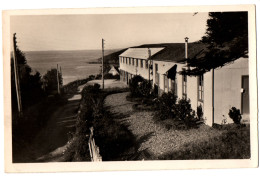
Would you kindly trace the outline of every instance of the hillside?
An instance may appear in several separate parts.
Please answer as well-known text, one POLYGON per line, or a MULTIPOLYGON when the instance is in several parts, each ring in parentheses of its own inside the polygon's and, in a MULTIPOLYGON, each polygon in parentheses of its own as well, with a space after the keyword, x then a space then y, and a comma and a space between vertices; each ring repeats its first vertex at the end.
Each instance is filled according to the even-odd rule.
MULTIPOLYGON (((105 63, 111 64, 117 66, 119 65, 119 59, 118 59, 120 54, 127 50, 127 48, 125 48, 107 55, 105 55, 104 60, 105 63)), ((103 58, 100 58, 97 60, 101 62, 101 59, 103 58)))

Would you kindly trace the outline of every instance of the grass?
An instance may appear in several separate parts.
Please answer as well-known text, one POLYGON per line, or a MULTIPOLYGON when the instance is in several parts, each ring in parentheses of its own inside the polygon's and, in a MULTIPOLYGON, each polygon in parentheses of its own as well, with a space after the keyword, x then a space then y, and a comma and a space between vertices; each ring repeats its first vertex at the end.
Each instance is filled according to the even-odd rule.
POLYGON ((222 132, 220 136, 209 138, 208 140, 200 141, 195 140, 192 142, 184 145, 177 151, 165 154, 158 159, 165 160, 178 160, 201 159, 250 159, 250 126, 241 126, 239 127, 235 124, 231 124, 227 126, 229 127, 224 127, 218 130, 222 132))

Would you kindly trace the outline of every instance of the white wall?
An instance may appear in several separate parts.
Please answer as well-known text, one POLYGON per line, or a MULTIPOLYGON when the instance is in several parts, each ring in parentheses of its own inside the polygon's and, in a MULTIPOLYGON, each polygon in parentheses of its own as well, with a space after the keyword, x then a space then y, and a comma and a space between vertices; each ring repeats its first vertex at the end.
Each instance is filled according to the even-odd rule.
POLYGON ((204 94, 203 111, 203 117, 205 121, 205 124, 212 126, 213 124, 213 111, 212 90, 212 70, 210 71, 205 73, 204 76, 204 94))
MULTIPOLYGON (((241 96, 242 76, 245 75, 249 75, 248 64, 248 59, 246 58, 240 58, 233 63, 231 64, 215 70, 215 87, 214 85, 215 90, 214 94, 215 100, 215 115, 214 122, 217 123, 221 123, 223 119, 223 114, 227 119, 228 124, 229 123, 233 123, 232 119, 230 119, 228 114, 229 110, 231 107, 235 107, 241 110, 241 96)), ((250 117, 245 115, 243 116, 242 114, 243 119, 248 118, 250 117)))

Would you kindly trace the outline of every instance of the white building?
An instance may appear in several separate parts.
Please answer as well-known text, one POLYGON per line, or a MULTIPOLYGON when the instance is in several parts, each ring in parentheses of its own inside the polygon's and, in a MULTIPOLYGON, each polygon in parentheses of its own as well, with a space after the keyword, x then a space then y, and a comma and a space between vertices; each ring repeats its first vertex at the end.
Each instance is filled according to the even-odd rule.
POLYGON ((181 75, 179 72, 187 68, 185 61, 185 53, 191 58, 204 50, 206 46, 198 43, 189 43, 188 47, 181 43, 175 43, 173 44, 143 45, 138 48, 130 48, 119 56, 120 74, 120 80, 128 84, 133 75, 140 75, 146 79, 150 79, 154 86, 158 85, 158 94, 161 95, 162 93, 174 90, 178 97, 179 98, 185 97, 191 100, 192 109, 197 110, 198 105, 202 106, 204 115, 205 123, 211 126, 214 122, 220 124, 225 122, 230 123, 234 122, 229 117, 228 113, 230 108, 233 107, 240 109, 244 121, 249 121, 249 81, 248 58, 241 58, 227 65, 217 69, 211 70, 199 76, 193 76, 181 75))
POLYGON ((112 76, 119 75, 119 73, 115 66, 111 65, 111 68, 108 73, 114 75, 112 76))

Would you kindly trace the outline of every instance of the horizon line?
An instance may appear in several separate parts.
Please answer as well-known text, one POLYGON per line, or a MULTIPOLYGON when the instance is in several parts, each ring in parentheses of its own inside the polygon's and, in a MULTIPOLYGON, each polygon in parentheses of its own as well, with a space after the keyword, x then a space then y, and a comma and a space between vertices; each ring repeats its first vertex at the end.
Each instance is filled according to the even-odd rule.
MULTIPOLYGON (((69 50, 63 49, 65 50, 60 49, 48 50, 23 50, 19 49, 23 52, 43 52, 47 51, 45 52, 50 51, 82 51, 97 50, 103 50, 101 49, 67 49, 69 50)), ((115 48, 113 49, 107 49, 104 51, 109 50, 120 50, 124 48, 115 48)))

